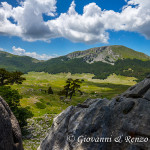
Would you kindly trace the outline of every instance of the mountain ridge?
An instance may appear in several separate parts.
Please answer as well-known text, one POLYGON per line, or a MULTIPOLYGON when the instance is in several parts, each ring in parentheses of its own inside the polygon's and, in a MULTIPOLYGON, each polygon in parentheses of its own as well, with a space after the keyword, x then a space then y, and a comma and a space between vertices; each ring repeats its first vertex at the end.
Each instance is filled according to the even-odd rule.
POLYGON ((26 68, 25 71, 22 72, 25 72, 29 70, 33 70, 29 68, 33 68, 31 66, 39 62, 40 62, 40 61, 34 58, 27 56, 21 56, 12 54, 4 51, 0 51, 0 68, 4 68, 10 71, 22 70, 22 68, 26 68))
MULTIPOLYGON (((133 59, 146 60, 150 60, 150 56, 146 55, 145 53, 139 52, 127 47, 120 45, 110 45, 112 46, 108 46, 96 47, 84 50, 79 51, 75 51, 70 53, 69 54, 57 57, 46 60, 45 61, 45 62, 51 60, 51 59, 55 59, 61 57, 66 57, 70 59, 79 58, 84 58, 84 60, 88 63, 93 63, 95 61, 101 61, 107 63, 110 63, 112 59, 113 63, 119 59, 133 59), (95 58, 99 55, 104 55, 100 57, 102 58, 95 58), (111 58, 108 58, 108 54, 109 56, 111 58), (130 51, 130 54, 126 54, 129 53, 130 51), (107 61, 106 59, 108 59, 108 62, 107 61), (92 59, 93 57, 93 61, 92 59)), ((0 51, 0 57, 2 57, 1 55, 8 57, 15 57, 22 58, 26 57, 27 58, 31 58, 33 62, 37 63, 40 62, 44 62, 44 60, 42 60, 42 61, 32 57, 28 56, 22 56, 14 54, 4 51, 0 51)))
POLYGON ((97 47, 82 51, 76 51, 67 55, 66 56, 71 59, 78 58, 82 58, 88 63, 93 63, 99 61, 101 61, 105 63, 113 64, 119 59, 137 59, 145 61, 146 60, 150 60, 150 56, 147 55, 141 52, 138 52, 134 50, 121 45, 111 45, 113 46, 109 46, 97 47))
POLYGON ((92 78, 101 79, 106 79, 109 75, 114 73, 118 75, 128 76, 131 77, 135 77, 140 80, 142 80, 146 75, 150 73, 150 56, 140 52, 137 52, 133 50, 123 46, 116 45, 114 46, 108 46, 89 49, 85 51, 79 51, 71 53, 67 55, 54 58, 50 59, 46 61, 39 61, 30 57, 26 56, 16 56, 12 54, 4 53, 0 52, 0 68, 4 68, 8 70, 9 71, 15 71, 17 70, 26 73, 33 71, 38 72, 44 72, 42 71, 52 74, 61 73, 61 72, 65 73, 69 72, 73 74, 78 73, 90 73, 96 75, 92 78))
POLYGON ((25 58, 32 58, 33 62, 40 62, 40 60, 34 58, 29 56, 23 55, 25 56, 22 56, 14 54, 4 51, 0 51, 0 58, 3 54, 4 55, 7 57, 14 57, 12 56, 16 57, 21 58, 27 57, 25 58))

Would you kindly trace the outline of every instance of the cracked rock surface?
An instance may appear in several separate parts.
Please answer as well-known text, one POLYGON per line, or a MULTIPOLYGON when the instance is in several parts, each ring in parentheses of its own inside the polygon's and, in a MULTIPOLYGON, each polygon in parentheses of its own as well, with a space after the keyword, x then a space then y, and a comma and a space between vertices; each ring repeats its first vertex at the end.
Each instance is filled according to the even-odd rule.
POLYGON ((103 99, 88 99, 82 104, 75 106, 71 106, 69 107, 55 118, 52 126, 49 132, 46 137, 41 143, 38 150, 150 150, 150 78, 146 78, 141 82, 134 86, 130 88, 125 92, 119 96, 111 100, 103 99))
POLYGON ((0 97, 0 150, 23 150, 22 141, 21 131, 19 125, 19 124, 16 118, 10 109, 7 103, 0 97))

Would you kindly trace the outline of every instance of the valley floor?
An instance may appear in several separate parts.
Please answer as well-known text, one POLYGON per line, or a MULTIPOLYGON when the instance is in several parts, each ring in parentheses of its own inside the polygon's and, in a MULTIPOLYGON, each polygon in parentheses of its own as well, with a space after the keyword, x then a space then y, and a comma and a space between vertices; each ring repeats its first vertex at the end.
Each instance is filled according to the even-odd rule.
POLYGON ((40 142, 45 136, 46 132, 49 130, 52 123, 54 117, 61 112, 71 105, 76 105, 83 102, 88 98, 94 99, 97 98, 106 98, 110 99, 114 97, 123 92, 131 86, 136 84, 136 78, 130 77, 118 76, 114 74, 108 77, 106 80, 92 79, 93 74, 74 74, 66 73, 54 74, 50 74, 42 72, 30 72, 24 75, 26 79, 22 85, 13 85, 12 88, 17 89, 22 96, 21 102, 21 106, 24 107, 29 106, 34 116, 34 117, 28 120, 28 124, 23 133, 24 145, 25 150, 35 150, 39 146, 40 142), (83 96, 78 93, 74 96, 71 101, 65 101, 60 99, 61 96, 59 94, 65 84, 65 82, 68 78, 79 79, 85 79, 81 86, 81 91, 83 92, 83 96), (45 90, 47 91, 51 85, 54 94, 48 94, 45 90))

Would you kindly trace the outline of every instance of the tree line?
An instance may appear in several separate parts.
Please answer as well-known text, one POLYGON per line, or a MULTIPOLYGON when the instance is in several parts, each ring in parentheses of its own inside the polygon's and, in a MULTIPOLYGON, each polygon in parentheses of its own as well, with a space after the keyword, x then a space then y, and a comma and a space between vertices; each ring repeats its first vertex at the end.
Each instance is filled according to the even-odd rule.
POLYGON ((94 79, 95 78, 102 79, 106 79, 110 74, 114 73, 118 75, 120 74, 121 75, 132 77, 136 77, 139 81, 143 79, 146 75, 150 73, 150 61, 144 61, 137 59, 122 59, 118 60, 112 65, 107 63, 101 62, 95 62, 90 64, 88 63, 82 58, 69 59, 69 58, 65 56, 61 56, 61 57, 56 58, 43 62, 33 62, 33 60, 28 60, 29 59, 28 57, 21 61, 21 57, 18 61, 19 61, 19 63, 14 60, 10 62, 11 61, 6 61, 4 60, 7 70, 11 71, 14 70, 19 70, 22 72, 26 73, 32 71, 40 72, 43 71, 45 72, 54 74, 64 72, 64 73, 68 73, 69 72, 73 74, 78 73, 91 73, 95 75, 94 79), (133 70, 132 71, 127 69, 131 68, 133 70), (29 61, 27 62, 29 63, 25 63, 27 60, 29 61))
POLYGON ((22 84, 22 83, 25 79, 26 78, 22 77, 23 73, 19 71, 11 72, 7 71, 3 68, 1 68, 0 71, 0 86, 9 85, 9 84, 12 85, 16 83, 17 84, 22 84))
POLYGON ((110 75, 114 73, 118 75, 121 75, 131 77, 136 77, 138 81, 140 81, 144 79, 150 72, 150 61, 144 61, 137 59, 122 59, 118 60, 112 65, 107 63, 99 62, 95 62, 91 64, 86 63, 83 59, 83 58, 68 59, 68 58, 63 57, 52 60, 54 59, 52 59, 48 61, 43 63, 39 63, 38 67, 34 69, 36 70, 34 71, 39 71, 37 72, 43 71, 54 74, 64 72, 64 73, 68 73, 69 72, 73 74, 78 73, 90 73, 94 74, 96 79, 105 79, 110 75))

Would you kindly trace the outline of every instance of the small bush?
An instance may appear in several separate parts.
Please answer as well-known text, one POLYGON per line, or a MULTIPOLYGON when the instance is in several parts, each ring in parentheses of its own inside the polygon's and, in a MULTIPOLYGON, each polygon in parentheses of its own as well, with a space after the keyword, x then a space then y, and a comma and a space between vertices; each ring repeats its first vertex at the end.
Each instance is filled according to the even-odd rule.
POLYGON ((46 103, 46 104, 51 106, 53 105, 49 102, 46 103))
POLYGON ((46 107, 46 105, 40 102, 37 102, 36 105, 37 108, 41 109, 45 109, 46 107))
POLYGON ((34 120, 38 121, 38 122, 43 120, 43 118, 37 118, 34 120))
POLYGON ((25 121, 29 118, 32 118, 33 116, 32 112, 30 111, 30 107, 24 107, 26 108, 19 107, 17 111, 15 112, 14 113, 16 117, 18 120, 20 126, 22 127, 27 125, 27 121, 25 121))
POLYGON ((44 101, 41 97, 40 102, 44 103, 44 101))
POLYGON ((49 87, 48 90, 48 94, 53 94, 53 91, 51 87, 49 87))

